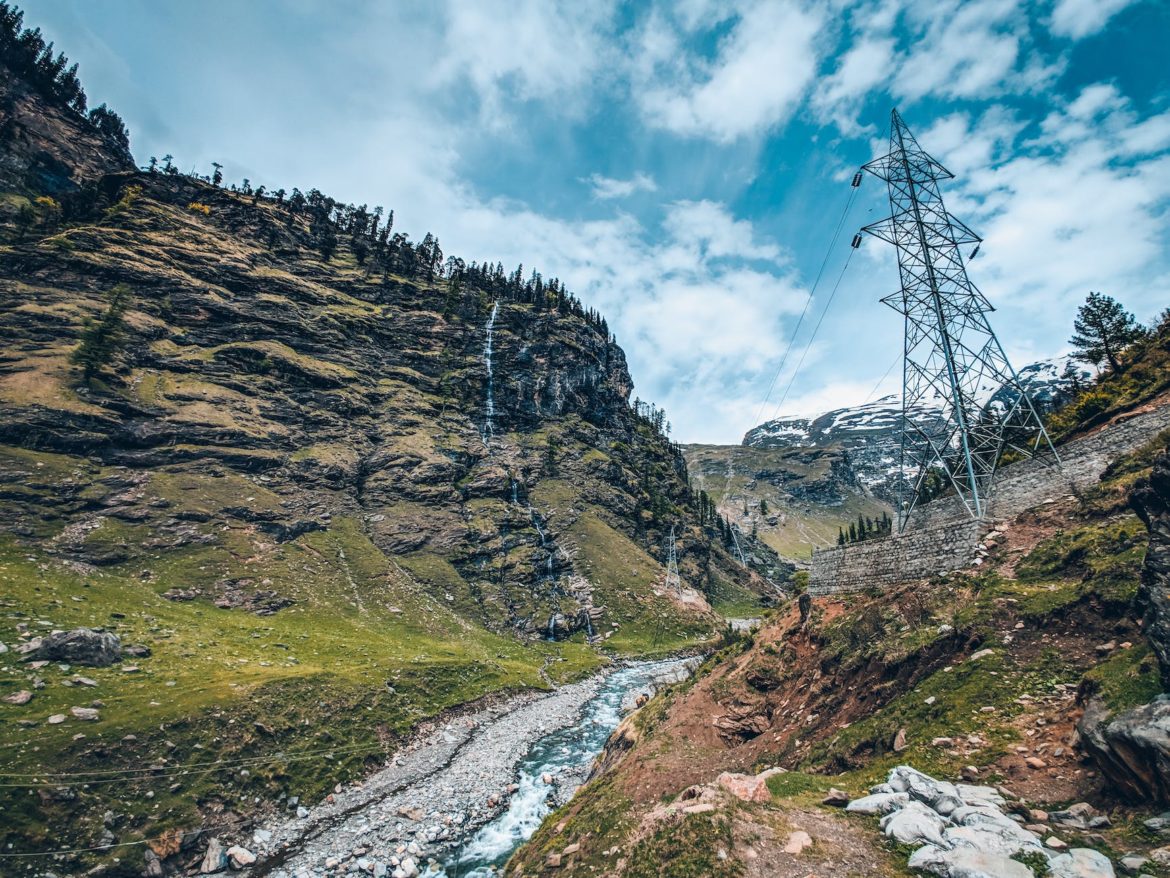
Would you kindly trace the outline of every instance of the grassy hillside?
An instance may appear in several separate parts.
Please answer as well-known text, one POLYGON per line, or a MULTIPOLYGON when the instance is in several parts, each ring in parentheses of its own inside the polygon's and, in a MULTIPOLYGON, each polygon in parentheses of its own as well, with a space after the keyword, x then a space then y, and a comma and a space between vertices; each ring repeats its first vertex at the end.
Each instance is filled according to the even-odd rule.
MULTIPOLYGON (((312 801, 381 760, 421 721, 480 696, 574 679, 618 657, 660 654, 704 645, 722 630, 718 609, 757 610, 769 585, 733 560, 710 524, 700 522, 683 458, 648 416, 631 410, 625 356, 601 318, 554 284, 442 259, 433 238, 415 245, 361 211, 312 192, 296 198, 225 188, 175 173, 133 172, 120 153, 105 160, 80 116, 51 108, 0 65, 9 120, 0 219, 0 582, 0 697, 29 691, 27 703, 0 703, 0 747, 11 784, 0 786, 0 845, 16 852, 134 842, 172 829, 234 823, 291 795, 312 801), (30 666, 16 648, 40 635, 81 626, 103 627, 150 651, 107 668, 30 666), (676 528, 683 577, 696 599, 680 602, 662 591, 667 534, 676 528), (485 359, 489 324, 493 336, 492 384, 485 359), (70 708, 97 708, 97 720, 77 719, 70 708), (51 164, 53 193, 38 189, 51 164), (94 354, 88 376, 77 352, 94 354)), ((120 862, 109 874, 139 874, 142 848, 112 849, 82 857, 69 868, 120 862)))
POLYGON ((748 446, 687 445, 685 449, 688 466, 696 485, 720 502, 720 509, 746 533, 757 532, 760 541, 788 560, 807 560, 815 549, 836 544, 839 528, 846 529, 861 516, 876 519, 893 511, 889 505, 865 491, 856 480, 841 450, 833 448, 760 448, 748 446))

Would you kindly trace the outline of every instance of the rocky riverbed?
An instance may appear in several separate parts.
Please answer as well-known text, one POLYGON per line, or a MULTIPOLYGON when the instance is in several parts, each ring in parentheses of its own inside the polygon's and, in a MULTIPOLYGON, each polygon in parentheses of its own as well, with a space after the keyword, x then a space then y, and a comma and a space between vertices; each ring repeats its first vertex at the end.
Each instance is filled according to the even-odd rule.
POLYGON ((550 808, 573 794, 610 732, 638 695, 687 676, 695 660, 675 660, 635 663, 547 693, 528 693, 451 720, 430 730, 399 751, 388 766, 359 784, 337 788, 326 800, 311 807, 295 802, 287 818, 265 822, 236 846, 212 842, 202 868, 205 874, 241 866, 254 878, 309 878, 355 871, 380 878, 443 874, 444 864, 460 863, 460 875, 500 862, 533 831, 550 808))

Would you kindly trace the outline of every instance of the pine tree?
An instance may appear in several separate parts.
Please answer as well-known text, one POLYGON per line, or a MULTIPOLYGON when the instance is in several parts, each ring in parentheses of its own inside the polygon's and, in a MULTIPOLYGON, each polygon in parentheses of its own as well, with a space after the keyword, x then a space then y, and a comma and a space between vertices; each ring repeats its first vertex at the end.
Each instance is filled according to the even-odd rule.
POLYGON ((1075 347, 1073 355, 1075 359, 1097 366, 1106 361, 1115 374, 1124 371, 1119 355, 1130 345, 1144 336, 1144 331, 1131 313, 1127 312, 1121 304, 1109 296, 1096 292, 1090 292, 1085 304, 1080 307, 1074 323, 1075 332, 1069 343, 1075 347))
POLYGON ((845 533, 841 527, 839 527, 838 539, 837 540, 837 545, 841 546, 845 545, 846 541, 845 533))
POLYGON ((99 319, 88 321, 82 333, 80 343, 70 357, 71 363, 81 366, 86 384, 110 362, 120 346, 124 337, 123 319, 130 302, 131 292, 127 285, 119 284, 111 290, 109 307, 99 319))

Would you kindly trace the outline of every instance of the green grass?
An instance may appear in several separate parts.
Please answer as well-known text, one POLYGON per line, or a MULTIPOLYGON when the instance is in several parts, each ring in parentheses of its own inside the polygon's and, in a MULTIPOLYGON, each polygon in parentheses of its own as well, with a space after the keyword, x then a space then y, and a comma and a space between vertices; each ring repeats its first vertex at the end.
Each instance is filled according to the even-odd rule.
POLYGON ((735 878, 744 874, 744 865, 732 856, 722 859, 717 855, 721 849, 730 854, 733 848, 732 823, 729 815, 716 812, 700 814, 686 815, 678 822, 659 827, 651 835, 633 848, 624 874, 630 878, 735 878))
POLYGON ((228 548, 200 547, 155 558, 144 582, 140 563, 79 574, 44 554, 7 542, 0 543, 1 641, 19 643, 19 624, 35 632, 84 626, 113 628, 125 643, 145 643, 154 655, 107 668, 63 670, 55 664, 32 672, 8 654, 0 672, 0 693, 31 687, 38 676, 46 684, 24 708, 4 705, 0 718, 0 749, 8 772, 34 773, 127 767, 162 758, 171 766, 222 759, 336 750, 333 758, 291 759, 252 767, 248 779, 226 771, 117 785, 90 786, 73 802, 42 801, 19 789, 2 796, 6 818, 0 842, 19 850, 93 843, 100 834, 100 813, 112 805, 131 814, 120 830, 124 839, 199 822, 194 804, 211 798, 244 804, 257 794, 271 799, 283 792, 313 801, 337 781, 353 778, 423 718, 492 691, 546 686, 541 669, 554 681, 572 680, 597 668, 601 657, 581 644, 523 644, 468 623, 428 596, 417 583, 395 570, 349 519, 338 519, 328 531, 311 533, 281 546, 253 572, 244 570, 228 548), (271 580, 298 602, 270 617, 216 608, 206 601, 172 602, 158 594, 171 586, 209 586, 221 577, 246 572, 271 580), (101 700, 100 721, 44 725, 47 716, 101 700), (98 682, 93 689, 66 685, 77 672, 98 682), (137 674, 122 670, 133 661, 137 674))
POLYGON ((1162 692, 1162 687, 1157 662, 1146 642, 1139 642, 1129 649, 1120 649, 1085 674, 1085 684, 1091 692, 1099 695, 1112 712, 1118 712, 1149 703, 1162 692))

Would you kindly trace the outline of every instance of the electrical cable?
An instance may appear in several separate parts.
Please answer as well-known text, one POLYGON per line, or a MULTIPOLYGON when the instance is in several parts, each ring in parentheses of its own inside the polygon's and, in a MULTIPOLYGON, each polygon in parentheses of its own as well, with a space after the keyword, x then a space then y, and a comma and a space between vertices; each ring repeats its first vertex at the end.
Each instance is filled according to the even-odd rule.
POLYGON ((783 405, 802 367, 806 357, 832 304, 850 263, 855 250, 851 248, 840 274, 821 313, 810 337, 803 351, 791 378, 778 404, 773 418, 778 417, 780 409, 783 405))
MULTIPOLYGON (((761 424, 761 418, 788 358, 823 275, 828 262, 834 250, 842 229, 856 197, 859 187, 855 186, 851 188, 844 208, 835 227, 831 240, 800 314, 777 367, 772 377, 766 394, 759 407, 753 423, 753 428, 761 424)), ((728 473, 718 506, 726 502, 734 472, 734 457, 739 445, 731 447, 728 459, 728 473)))

